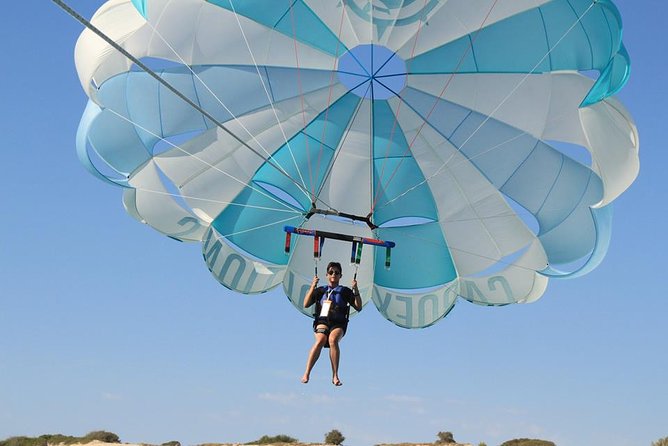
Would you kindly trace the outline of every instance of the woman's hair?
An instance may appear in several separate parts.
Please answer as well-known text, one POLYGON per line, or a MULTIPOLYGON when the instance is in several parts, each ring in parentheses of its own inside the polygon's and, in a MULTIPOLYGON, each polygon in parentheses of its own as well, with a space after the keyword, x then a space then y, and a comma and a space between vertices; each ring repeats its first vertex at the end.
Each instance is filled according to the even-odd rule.
POLYGON ((329 262, 326 269, 328 271, 333 267, 337 268, 339 272, 342 272, 342 268, 340 263, 338 262, 329 262))

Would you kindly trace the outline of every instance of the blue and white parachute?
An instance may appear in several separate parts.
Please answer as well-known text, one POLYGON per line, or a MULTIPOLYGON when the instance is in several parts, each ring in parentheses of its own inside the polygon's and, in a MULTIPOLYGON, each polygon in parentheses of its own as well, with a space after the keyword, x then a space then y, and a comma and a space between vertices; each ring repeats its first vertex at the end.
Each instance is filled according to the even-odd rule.
MULTIPOLYGON (((418 328, 433 324, 450 312, 458 297, 486 306, 536 301, 544 292, 550 277, 574 277, 592 270, 603 258, 610 238, 611 204, 634 180, 638 172, 638 135, 631 116, 613 95, 626 83, 630 59, 621 41, 622 25, 618 9, 607 0, 107 0, 90 21, 119 46, 151 67, 165 81, 202 109, 187 103, 90 30, 83 31, 74 53, 81 84, 90 99, 78 131, 78 150, 81 160, 94 175, 122 187, 124 207, 131 216, 174 239, 201 243, 206 264, 220 284, 244 294, 261 293, 280 285, 298 310, 313 275, 312 239, 294 236, 289 256, 285 254, 283 225, 395 241, 391 269, 385 269, 385 248, 365 247, 357 275, 365 305, 371 299, 383 316, 401 327, 418 328), (373 225, 311 211, 316 209, 368 217, 373 225)), ((323 249, 323 261, 345 261, 351 255, 349 243, 329 239, 323 249)), ((344 276, 352 278, 352 267, 344 266, 344 276)))

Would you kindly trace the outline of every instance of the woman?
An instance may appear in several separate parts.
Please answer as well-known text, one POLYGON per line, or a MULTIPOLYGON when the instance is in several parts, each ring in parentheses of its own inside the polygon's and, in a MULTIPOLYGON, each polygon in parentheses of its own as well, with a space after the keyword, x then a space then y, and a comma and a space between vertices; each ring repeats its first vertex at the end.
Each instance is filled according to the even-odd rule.
POLYGON ((338 376, 338 370, 340 354, 339 342, 345 334, 347 328, 350 305, 358 311, 362 310, 362 303, 356 280, 353 279, 351 288, 339 285, 342 274, 342 269, 339 262, 330 262, 327 267, 327 285, 318 287, 319 277, 315 276, 304 300, 304 309, 316 303, 316 310, 314 317, 314 326, 315 341, 309 353, 305 372, 301 380, 303 384, 309 381, 311 371, 319 357, 323 347, 329 346, 332 371, 332 383, 336 386, 341 386, 342 384, 338 376))

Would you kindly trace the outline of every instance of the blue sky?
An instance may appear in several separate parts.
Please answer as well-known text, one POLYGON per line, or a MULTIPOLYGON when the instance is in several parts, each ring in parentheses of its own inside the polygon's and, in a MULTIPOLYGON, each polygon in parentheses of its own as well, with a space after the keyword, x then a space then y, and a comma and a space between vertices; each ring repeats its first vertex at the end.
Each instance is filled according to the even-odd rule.
MULTIPOLYGON (((0 438, 58 432, 77 436, 98 428, 117 432, 123 441, 157 443, 176 439, 185 444, 224 441, 250 441, 264 434, 288 434, 304 441, 320 441, 331 428, 343 431, 349 445, 369 445, 382 442, 433 441, 439 431, 451 430, 458 441, 494 445, 518 436, 549 439, 561 446, 641 446, 668 435, 668 383, 666 269, 666 156, 665 152, 666 102, 665 18, 668 8, 662 0, 616 1, 625 22, 624 40, 632 59, 632 78, 619 96, 635 118, 640 133, 641 173, 635 184, 616 201, 612 245, 601 267, 578 280, 552 281, 544 297, 534 304, 485 309, 462 301, 445 320, 428 329, 410 332, 386 322, 372 306, 355 318, 342 347, 341 389, 329 384, 329 363, 323 356, 308 386, 298 383, 312 339, 309 320, 294 310, 280 290, 254 297, 235 295, 217 284, 203 264, 199 246, 177 243, 137 223, 123 212, 120 191, 95 179, 79 164, 74 149, 75 131, 86 100, 76 77, 72 53, 81 26, 48 0, 5 4, 0 35, 4 43, 1 109, 4 145, 0 262, 0 438)), ((72 0, 70 5, 89 18, 102 1, 72 0)))

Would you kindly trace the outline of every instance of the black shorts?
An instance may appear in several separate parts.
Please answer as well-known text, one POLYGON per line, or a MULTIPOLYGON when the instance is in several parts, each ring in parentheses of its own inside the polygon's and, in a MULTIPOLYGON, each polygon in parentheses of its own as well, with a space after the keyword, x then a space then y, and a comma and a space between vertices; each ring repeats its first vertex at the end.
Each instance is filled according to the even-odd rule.
POLYGON ((344 336, 347 329, 348 321, 330 321, 327 319, 320 319, 318 318, 314 320, 313 327, 314 332, 318 332, 317 325, 324 325, 328 328, 323 333, 327 335, 333 330, 337 328, 342 328, 344 336))

